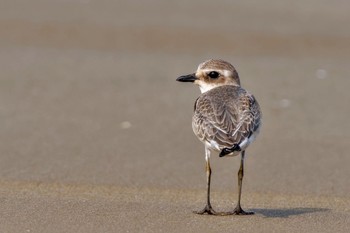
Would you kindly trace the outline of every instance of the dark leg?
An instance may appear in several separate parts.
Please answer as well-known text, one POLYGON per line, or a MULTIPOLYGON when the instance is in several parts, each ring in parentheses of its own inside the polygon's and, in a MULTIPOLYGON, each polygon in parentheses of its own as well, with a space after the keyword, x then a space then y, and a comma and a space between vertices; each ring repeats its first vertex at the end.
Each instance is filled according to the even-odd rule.
POLYGON ((203 210, 199 211, 194 211, 194 213, 201 214, 217 215, 217 212, 213 210, 213 209, 210 202, 210 192, 211 174, 211 170, 209 158, 210 158, 210 152, 206 147, 206 166, 207 184, 207 203, 203 210))
POLYGON ((238 172, 238 189, 239 187, 238 194, 238 201, 236 206, 234 210, 225 214, 229 215, 231 214, 236 215, 248 215, 255 214, 252 212, 247 212, 242 209, 241 206, 240 202, 241 200, 242 182, 244 174, 244 161, 245 151, 242 151, 241 155, 241 159, 240 168, 238 172))

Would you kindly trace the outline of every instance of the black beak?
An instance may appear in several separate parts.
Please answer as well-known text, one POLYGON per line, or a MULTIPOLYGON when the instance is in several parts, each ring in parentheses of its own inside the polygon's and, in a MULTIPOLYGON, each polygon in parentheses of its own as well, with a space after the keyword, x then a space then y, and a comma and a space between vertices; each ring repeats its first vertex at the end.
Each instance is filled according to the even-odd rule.
POLYGON ((195 73, 191 74, 178 77, 176 80, 176 81, 183 82, 193 82, 198 79, 197 78, 195 75, 195 73))

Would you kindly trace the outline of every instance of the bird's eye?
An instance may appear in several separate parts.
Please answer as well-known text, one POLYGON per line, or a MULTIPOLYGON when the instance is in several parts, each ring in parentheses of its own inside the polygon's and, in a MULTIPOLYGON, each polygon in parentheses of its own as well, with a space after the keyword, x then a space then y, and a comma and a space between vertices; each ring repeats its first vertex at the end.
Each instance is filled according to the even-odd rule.
POLYGON ((217 79, 219 77, 219 73, 215 71, 212 71, 208 73, 208 76, 213 79, 217 79))

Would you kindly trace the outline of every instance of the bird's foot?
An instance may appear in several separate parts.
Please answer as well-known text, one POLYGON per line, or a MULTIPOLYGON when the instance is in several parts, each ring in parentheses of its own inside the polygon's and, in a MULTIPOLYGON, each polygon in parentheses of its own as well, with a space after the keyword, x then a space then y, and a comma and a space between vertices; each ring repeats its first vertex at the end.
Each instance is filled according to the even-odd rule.
POLYGON ((211 215, 220 215, 219 213, 214 210, 211 206, 212 205, 207 205, 204 207, 205 208, 199 211, 193 211, 194 213, 202 215, 206 214, 211 215))
POLYGON ((241 151, 241 146, 240 148, 239 144, 235 144, 230 148, 226 148, 222 149, 221 153, 220 151, 219 157, 222 157, 231 153, 235 151, 241 151))
POLYGON ((252 215, 255 213, 253 212, 244 211, 240 206, 237 206, 233 211, 225 212, 221 213, 221 215, 252 215))

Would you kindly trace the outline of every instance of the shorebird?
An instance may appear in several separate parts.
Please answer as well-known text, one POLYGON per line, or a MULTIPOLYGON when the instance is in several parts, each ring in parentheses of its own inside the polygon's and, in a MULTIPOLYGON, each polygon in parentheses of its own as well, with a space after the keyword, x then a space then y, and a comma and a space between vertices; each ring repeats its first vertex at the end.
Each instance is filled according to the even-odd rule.
POLYGON ((207 197, 205 209, 194 212, 200 214, 223 215, 248 215, 254 213, 244 211, 241 207, 241 201, 242 183, 244 171, 244 163, 245 151, 250 144, 254 141, 259 132, 261 124, 261 111, 259 105, 254 96, 240 86, 240 80, 236 69, 229 63, 225 61, 217 59, 211 59, 200 64, 196 72, 191 74, 178 77, 176 80, 182 82, 191 82, 199 86, 201 94, 194 103, 194 114, 192 120, 192 127, 195 135, 204 143, 205 150, 207 185, 207 197), (240 166, 238 173, 238 199, 236 207, 231 212, 216 212, 212 207, 210 200, 210 191, 211 177, 210 156, 212 151, 218 152, 220 157, 241 155, 240 166))

